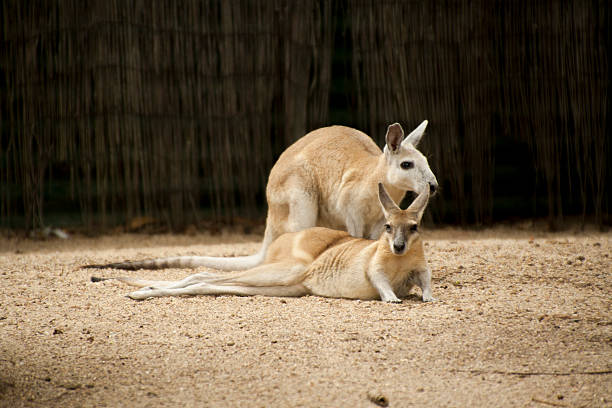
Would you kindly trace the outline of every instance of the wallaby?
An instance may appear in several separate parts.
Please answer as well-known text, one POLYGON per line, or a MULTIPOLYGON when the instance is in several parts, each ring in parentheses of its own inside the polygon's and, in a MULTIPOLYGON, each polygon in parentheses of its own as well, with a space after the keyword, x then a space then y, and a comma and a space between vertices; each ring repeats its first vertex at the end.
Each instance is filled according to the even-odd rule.
POLYGON ((128 294, 130 298, 140 300, 152 297, 188 295, 211 295, 226 294, 241 295, 292 296, 315 295, 329 297, 360 299, 380 299, 386 302, 400 302, 399 297, 406 296, 415 284, 421 288, 423 301, 433 301, 430 284, 431 274, 425 258, 422 241, 418 227, 429 197, 429 190, 425 188, 406 210, 401 210, 388 195, 383 185, 378 183, 379 200, 385 221, 383 233, 377 241, 352 237, 346 232, 319 227, 315 227, 296 232, 283 234, 271 244, 263 265, 244 271, 212 273, 204 272, 193 275, 181 281, 153 281, 126 277, 112 278, 90 278, 95 282, 108 279, 117 279, 130 285, 144 288, 128 294))
POLYGON ((234 257, 183 256, 101 265, 89 265, 84 267, 97 268, 111 267, 121 269, 156 269, 172 267, 196 267, 203 266, 225 270, 243 270, 259 265, 265 258, 269 245, 283 233, 300 231, 310 227, 319 226, 348 231, 351 236, 377 239, 382 232, 384 221, 383 213, 376 203, 377 185, 381 181, 395 202, 400 202, 407 191, 420 192, 427 190, 434 194, 438 186, 436 178, 430 169, 426 157, 416 148, 429 122, 425 120, 405 138, 402 126, 395 122, 387 128, 384 152, 363 132, 345 126, 332 126, 313 131, 301 138, 283 152, 271 170, 267 186, 268 212, 263 242, 260 251, 254 255, 234 257))

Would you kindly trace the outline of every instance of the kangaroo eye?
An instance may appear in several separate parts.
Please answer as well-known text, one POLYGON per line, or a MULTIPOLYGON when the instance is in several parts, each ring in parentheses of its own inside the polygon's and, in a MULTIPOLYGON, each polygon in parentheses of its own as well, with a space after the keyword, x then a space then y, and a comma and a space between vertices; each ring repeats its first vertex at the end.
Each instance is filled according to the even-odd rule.
POLYGON ((410 228, 411 233, 412 232, 416 232, 418 230, 418 226, 415 224, 416 225, 412 225, 410 228))
POLYGON ((405 161, 400 164, 400 166, 401 168, 406 170, 414 167, 414 162, 410 161, 405 161))
POLYGON ((392 229, 391 225, 387 224, 384 225, 386 226, 384 226, 387 233, 391 233, 392 229))

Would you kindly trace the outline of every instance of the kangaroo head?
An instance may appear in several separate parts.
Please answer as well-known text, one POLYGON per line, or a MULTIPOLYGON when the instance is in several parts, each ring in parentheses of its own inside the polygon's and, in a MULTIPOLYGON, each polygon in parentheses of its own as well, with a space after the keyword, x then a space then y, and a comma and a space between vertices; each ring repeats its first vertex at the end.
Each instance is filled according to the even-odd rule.
POLYGON ((391 185, 402 190, 411 191, 419 193, 427 189, 433 195, 436 191, 438 184, 435 176, 429 167, 426 157, 416 148, 426 129, 428 122, 429 121, 425 120, 405 138, 403 129, 399 123, 393 123, 388 128, 386 136, 386 144, 384 148, 384 152, 387 165, 386 181, 391 185))
POLYGON ((386 222, 380 239, 386 239, 389 245, 391 252, 396 255, 402 255, 406 253, 407 249, 411 247, 414 241, 419 235, 419 225, 429 197, 429 189, 424 189, 411 204, 406 210, 401 210, 389 196, 382 183, 378 183, 379 199, 386 222))

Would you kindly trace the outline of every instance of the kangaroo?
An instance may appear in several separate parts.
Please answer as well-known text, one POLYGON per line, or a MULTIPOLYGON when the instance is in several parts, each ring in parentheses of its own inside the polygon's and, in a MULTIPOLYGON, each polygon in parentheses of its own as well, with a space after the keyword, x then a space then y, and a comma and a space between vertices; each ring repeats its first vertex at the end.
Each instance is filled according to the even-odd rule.
POLYGON ((383 213, 376 203, 377 184, 382 181, 394 202, 400 202, 407 191, 420 192, 427 190, 434 194, 438 186, 436 178, 430 169, 426 158, 416 147, 422 138, 428 123, 426 119, 405 138, 401 124, 395 123, 387 128, 385 150, 380 150, 373 140, 363 132, 345 126, 332 126, 312 131, 297 141, 283 152, 271 170, 266 190, 268 206, 268 212, 263 242, 259 252, 251 256, 231 257, 183 256, 138 261, 84 266, 89 268, 154 269, 173 267, 193 268, 203 266, 225 270, 241 270, 251 268, 264 262, 269 245, 283 233, 300 231, 316 226, 348 231, 351 237, 377 239, 383 230, 384 220, 383 213))
POLYGON ((426 261, 418 227, 429 197, 429 190, 425 189, 406 210, 401 210, 389 196, 382 184, 378 184, 379 201, 385 219, 384 232, 378 240, 351 237, 347 232, 318 227, 283 234, 272 243, 262 265, 243 271, 214 273, 204 272, 190 276, 180 281, 151 281, 127 277, 111 278, 90 278, 95 282, 108 279, 116 279, 130 285, 143 288, 128 294, 131 299, 141 300, 152 297, 190 295, 216 295, 220 294, 280 296, 284 297, 310 295, 357 299, 380 299, 386 302, 401 302, 400 297, 407 295, 415 284, 422 289, 422 301, 433 301, 430 284, 431 273, 426 261))

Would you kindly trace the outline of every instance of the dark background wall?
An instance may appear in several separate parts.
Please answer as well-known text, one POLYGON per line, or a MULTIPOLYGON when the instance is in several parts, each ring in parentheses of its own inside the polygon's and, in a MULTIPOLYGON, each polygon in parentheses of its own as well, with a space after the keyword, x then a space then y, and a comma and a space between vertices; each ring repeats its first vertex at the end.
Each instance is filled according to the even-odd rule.
POLYGON ((94 229, 110 227, 143 214, 175 229, 209 220, 232 221, 238 217, 259 218, 265 214, 265 185, 269 170, 282 150, 309 130, 332 124, 345 124, 368 132, 382 147, 386 125, 399 120, 407 131, 428 118, 430 125, 421 147, 443 188, 428 210, 429 222, 483 225, 509 219, 546 217, 551 227, 562 227, 569 216, 604 227, 610 224, 610 101, 612 60, 609 1, 284 1, 125 1, 115 0, 36 2, 12 0, 0 4, 0 227, 32 229, 50 224, 81 225, 94 229))

